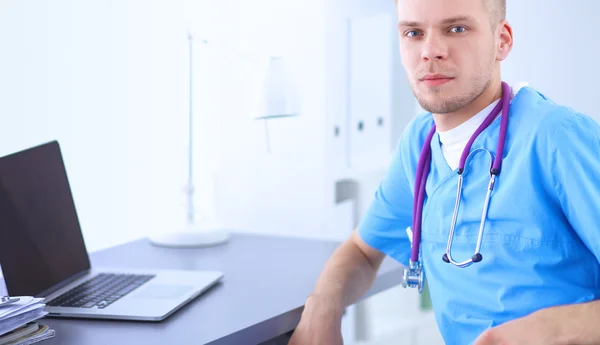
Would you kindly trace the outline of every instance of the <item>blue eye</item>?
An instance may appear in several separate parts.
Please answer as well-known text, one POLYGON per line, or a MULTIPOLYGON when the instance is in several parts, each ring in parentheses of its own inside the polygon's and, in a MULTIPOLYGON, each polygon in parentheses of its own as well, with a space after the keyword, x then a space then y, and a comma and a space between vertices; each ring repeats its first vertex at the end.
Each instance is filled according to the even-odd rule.
POLYGON ((466 31, 466 28, 461 26, 455 26, 457 27, 453 27, 450 31, 456 33, 461 33, 466 31))
POLYGON ((418 31, 412 30, 407 32, 406 33, 405 35, 409 37, 415 37, 420 34, 418 31))

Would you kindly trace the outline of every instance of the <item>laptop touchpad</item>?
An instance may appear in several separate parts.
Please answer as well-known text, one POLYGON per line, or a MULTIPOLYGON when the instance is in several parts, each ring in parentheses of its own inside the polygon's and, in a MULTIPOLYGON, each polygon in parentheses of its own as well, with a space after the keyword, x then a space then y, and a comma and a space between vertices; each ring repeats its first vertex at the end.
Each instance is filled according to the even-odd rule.
POLYGON ((168 285, 152 284, 139 291, 139 293, 135 294, 135 297, 142 298, 158 298, 167 299, 178 298, 184 294, 192 288, 191 286, 173 285, 168 285))

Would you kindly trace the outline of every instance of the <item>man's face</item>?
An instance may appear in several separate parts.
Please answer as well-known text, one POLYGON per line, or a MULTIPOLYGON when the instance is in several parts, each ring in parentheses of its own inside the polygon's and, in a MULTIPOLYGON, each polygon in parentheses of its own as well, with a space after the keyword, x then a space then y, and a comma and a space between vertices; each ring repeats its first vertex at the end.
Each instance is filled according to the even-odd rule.
POLYGON ((497 43, 495 30, 492 28, 490 16, 482 0, 398 0, 398 30, 402 63, 407 73, 412 90, 423 109, 436 114, 451 113, 469 104, 483 93, 491 83, 496 66, 497 43))

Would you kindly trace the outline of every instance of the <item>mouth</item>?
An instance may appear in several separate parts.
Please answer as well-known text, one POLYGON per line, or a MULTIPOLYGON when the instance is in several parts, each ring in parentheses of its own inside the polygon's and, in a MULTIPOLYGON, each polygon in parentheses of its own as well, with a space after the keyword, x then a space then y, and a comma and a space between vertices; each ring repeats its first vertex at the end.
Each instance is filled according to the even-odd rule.
POLYGON ((428 74, 421 78, 419 80, 427 86, 430 87, 440 86, 445 84, 448 83, 454 79, 453 77, 448 76, 440 74, 428 74))

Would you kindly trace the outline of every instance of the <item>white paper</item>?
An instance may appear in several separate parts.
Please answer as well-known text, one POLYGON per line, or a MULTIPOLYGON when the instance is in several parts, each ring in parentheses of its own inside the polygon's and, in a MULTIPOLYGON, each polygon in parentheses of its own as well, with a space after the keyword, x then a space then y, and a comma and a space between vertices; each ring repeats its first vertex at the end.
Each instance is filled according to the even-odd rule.
POLYGON ((41 318, 48 313, 45 309, 44 298, 36 298, 29 296, 10 296, 13 297, 18 297, 20 301, 0 306, 0 335, 3 335, 30 322, 34 321, 41 318))
POLYGON ((20 327, 30 322, 35 321, 44 317, 49 313, 42 308, 39 308, 34 310, 23 313, 17 315, 2 321, 0 321, 0 335, 3 335, 20 327))
POLYGON ((32 304, 30 305, 25 307, 18 310, 16 310, 6 315, 0 319, 0 324, 4 319, 9 319, 14 317, 34 310, 37 309, 45 308, 45 304, 32 304))
POLYGON ((40 306, 44 300, 43 298, 34 298, 30 296, 10 296, 13 297, 17 297, 20 299, 18 302, 7 304, 0 306, 0 322, 6 318, 15 316, 28 311, 32 310, 30 307, 40 306))

